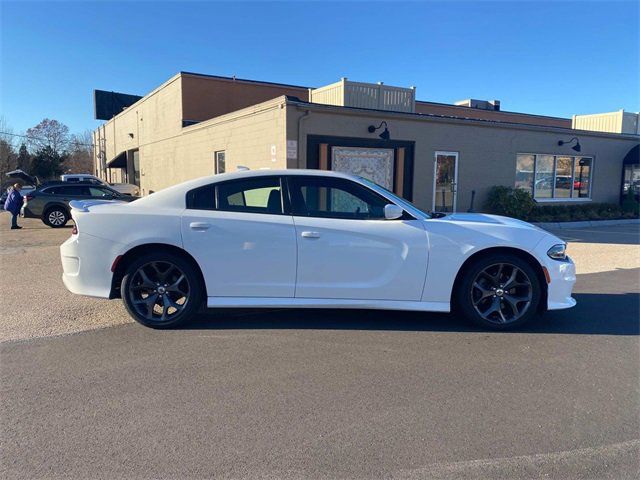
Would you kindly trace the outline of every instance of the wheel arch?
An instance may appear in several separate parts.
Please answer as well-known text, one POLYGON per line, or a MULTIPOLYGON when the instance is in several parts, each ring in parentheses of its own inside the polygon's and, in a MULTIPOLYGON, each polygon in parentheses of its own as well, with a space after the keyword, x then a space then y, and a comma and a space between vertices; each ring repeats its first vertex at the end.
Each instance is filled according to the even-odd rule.
POLYGON ((546 311, 547 307, 547 291, 548 287, 545 273, 541 264, 533 255, 526 251, 515 247, 499 246, 501 247, 492 247, 480 250, 475 252, 465 260, 459 269, 453 284, 450 300, 452 307, 455 305, 458 287, 465 273, 473 262, 483 257, 499 253, 507 253, 515 255, 527 262, 533 268, 536 273, 537 278, 541 287, 541 299, 538 308, 541 312, 546 311))
POLYGON ((42 210, 42 213, 40 218, 46 225, 51 226, 47 223, 46 219, 50 212, 54 209, 59 209, 65 212, 67 217, 67 222, 72 219, 70 208, 65 202, 54 201, 46 204, 42 210))
POLYGON ((175 254, 189 261, 195 269, 198 274, 204 292, 205 300, 207 296, 206 285, 202 271, 199 265, 193 256, 183 249, 174 245, 162 243, 147 243, 133 247, 116 260, 111 283, 109 298, 121 298, 121 294, 120 290, 122 280, 126 272, 127 268, 135 258, 141 254, 146 254, 150 252, 163 252, 175 254))
POLYGON ((42 216, 44 217, 54 208, 58 207, 66 212, 69 218, 71 219, 70 207, 66 204, 62 202, 50 202, 45 205, 45 206, 42 211, 43 212, 42 216))

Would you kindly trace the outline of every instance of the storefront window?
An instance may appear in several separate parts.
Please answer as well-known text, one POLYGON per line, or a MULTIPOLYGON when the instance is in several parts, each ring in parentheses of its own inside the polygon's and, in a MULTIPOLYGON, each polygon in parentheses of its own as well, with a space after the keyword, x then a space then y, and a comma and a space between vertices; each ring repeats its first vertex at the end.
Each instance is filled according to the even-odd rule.
POLYGON ((576 157, 575 162, 574 192, 573 198, 589 198, 591 188, 590 183, 592 158, 586 158, 576 157))
POLYGON ((572 189, 573 161, 573 157, 556 157, 555 184, 555 191, 554 198, 570 198, 572 189))
POLYGON ((534 155, 522 154, 518 154, 517 157, 516 176, 515 187, 526 190, 533 195, 534 160, 534 155))
POLYGON ((536 155, 536 168, 534 189, 534 198, 552 198, 553 194, 554 164, 554 157, 549 155, 536 155))
POLYGON ((640 192, 640 164, 630 164, 624 165, 623 190, 623 195, 627 195, 629 190, 632 189, 634 193, 637 197, 640 192))
POLYGON ((558 156, 543 154, 518 154, 516 162, 516 172, 515 187, 524 189, 530 192, 536 200, 565 199, 587 199, 591 198, 591 180, 593 159, 589 157, 558 156))

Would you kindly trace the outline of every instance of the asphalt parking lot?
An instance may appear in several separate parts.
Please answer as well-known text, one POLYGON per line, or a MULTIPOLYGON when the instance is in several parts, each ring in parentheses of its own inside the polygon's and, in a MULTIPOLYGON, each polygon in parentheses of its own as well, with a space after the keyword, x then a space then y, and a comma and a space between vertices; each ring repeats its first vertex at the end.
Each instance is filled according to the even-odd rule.
POLYGON ((131 323, 120 303, 72 296, 62 286, 57 248, 70 231, 49 229, 37 221, 23 221, 23 231, 9 231, 6 215, 0 213, 1 308, 2 460, 0 473, 3 478, 564 478, 637 478, 640 471, 640 371, 640 235, 637 225, 559 231, 579 267, 575 309, 550 313, 523 331, 493 334, 477 330, 452 316, 394 312, 292 310, 225 312, 204 315, 188 328, 160 333, 131 323))

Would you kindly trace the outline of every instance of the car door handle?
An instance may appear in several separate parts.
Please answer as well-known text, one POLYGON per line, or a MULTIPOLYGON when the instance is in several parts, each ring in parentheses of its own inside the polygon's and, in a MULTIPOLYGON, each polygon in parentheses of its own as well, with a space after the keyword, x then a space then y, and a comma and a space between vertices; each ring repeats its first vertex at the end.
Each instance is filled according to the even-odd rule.
POLYGON ((315 231, 303 231, 300 235, 304 238, 320 238, 320 233, 315 231))
POLYGON ((194 230, 203 231, 209 229, 211 226, 211 224, 204 222, 191 222, 189 226, 190 226, 190 228, 194 230))

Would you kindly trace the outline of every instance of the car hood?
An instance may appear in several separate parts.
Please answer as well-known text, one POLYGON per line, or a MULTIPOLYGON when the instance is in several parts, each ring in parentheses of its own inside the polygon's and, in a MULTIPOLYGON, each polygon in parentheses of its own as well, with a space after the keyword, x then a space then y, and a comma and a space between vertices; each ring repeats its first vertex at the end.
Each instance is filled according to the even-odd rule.
POLYGON ((527 222, 513 218, 496 215, 469 213, 453 213, 437 219, 440 221, 463 223, 467 224, 471 223, 487 225, 496 225, 511 226, 521 228, 528 228, 538 230, 543 230, 538 227, 527 222))
POLYGON ((495 215, 466 213, 454 213, 441 217, 424 220, 425 228, 429 235, 431 243, 437 248, 453 248, 465 254, 487 248, 498 247, 514 247, 531 252, 543 241, 550 245, 563 242, 551 233, 529 223, 513 218, 495 215))

